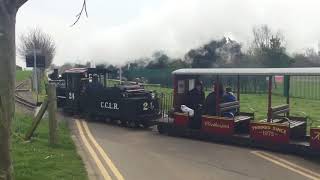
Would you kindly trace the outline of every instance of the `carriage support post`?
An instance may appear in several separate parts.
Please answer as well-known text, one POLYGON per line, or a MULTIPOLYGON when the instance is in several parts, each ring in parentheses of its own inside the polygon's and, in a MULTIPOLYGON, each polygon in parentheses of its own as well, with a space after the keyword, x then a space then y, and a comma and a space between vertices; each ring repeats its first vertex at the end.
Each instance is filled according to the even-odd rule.
MULTIPOLYGON (((290 76, 288 75, 283 76, 285 77, 284 79, 286 86, 283 87, 285 87, 286 101, 286 102, 289 106, 290 102, 290 76)), ((287 118, 290 114, 289 110, 286 115, 287 115, 287 118)))
POLYGON ((272 104, 272 76, 269 76, 268 81, 268 115, 267 122, 270 122, 272 117, 270 116, 272 116, 272 112, 271 108, 272 104))
POLYGON ((216 114, 217 114, 221 113, 219 112, 220 108, 219 107, 220 101, 220 97, 219 88, 222 88, 218 86, 220 85, 219 84, 220 80, 218 74, 216 77, 215 89, 216 97, 216 114))
MULTIPOLYGON (((240 75, 238 75, 237 78, 237 101, 241 102, 240 101, 240 75)), ((240 106, 238 109, 238 112, 240 112, 240 106)))

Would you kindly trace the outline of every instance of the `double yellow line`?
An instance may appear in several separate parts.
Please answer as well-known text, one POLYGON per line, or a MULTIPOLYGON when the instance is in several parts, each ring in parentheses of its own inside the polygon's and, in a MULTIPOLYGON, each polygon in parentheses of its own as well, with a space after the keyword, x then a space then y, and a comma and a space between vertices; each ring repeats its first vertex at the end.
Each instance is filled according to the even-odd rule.
POLYGON ((76 119, 75 121, 81 138, 88 151, 92 157, 101 173, 105 180, 112 180, 112 179, 106 168, 101 161, 94 148, 97 150, 104 161, 108 166, 117 180, 124 180, 124 178, 114 164, 102 148, 97 142, 93 136, 86 122, 84 121, 80 121, 76 119), (90 140, 87 139, 86 135, 86 133, 89 139, 90 140), (92 142, 93 146, 89 143, 92 142))
POLYGON ((284 159, 266 152, 258 151, 251 151, 251 153, 262 158, 271 162, 282 167, 292 171, 310 179, 315 180, 320 180, 320 174, 317 173, 313 171, 300 166, 294 163, 288 161, 284 159))

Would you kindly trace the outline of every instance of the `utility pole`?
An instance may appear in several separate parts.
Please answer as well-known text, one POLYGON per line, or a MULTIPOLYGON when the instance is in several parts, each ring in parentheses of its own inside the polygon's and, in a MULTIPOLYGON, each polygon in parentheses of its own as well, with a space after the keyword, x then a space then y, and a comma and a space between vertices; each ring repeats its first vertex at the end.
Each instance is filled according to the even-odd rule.
POLYGON ((36 104, 38 104, 38 82, 37 67, 37 56, 36 52, 37 54, 36 49, 34 43, 33 44, 33 49, 34 65, 34 83, 37 96, 37 99, 36 104))

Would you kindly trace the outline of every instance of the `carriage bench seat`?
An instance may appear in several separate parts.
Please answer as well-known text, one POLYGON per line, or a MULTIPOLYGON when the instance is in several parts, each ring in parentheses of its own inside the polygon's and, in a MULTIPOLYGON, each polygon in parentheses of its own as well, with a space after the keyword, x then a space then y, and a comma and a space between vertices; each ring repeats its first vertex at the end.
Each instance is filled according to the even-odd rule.
MULTIPOLYGON (((240 105, 239 101, 235 101, 233 102, 222 103, 219 105, 220 111, 220 115, 222 115, 224 111, 225 112, 229 110, 238 109, 236 110, 240 109, 240 105)), ((250 115, 248 114, 253 115, 249 113, 239 113, 239 112, 235 115, 234 120, 235 122, 246 121, 251 120, 252 118, 251 116, 247 116, 250 115)))
POLYGON ((232 118, 234 122, 234 129, 235 133, 249 133, 249 129, 250 121, 254 119, 254 113, 239 112, 240 106, 240 105, 239 101, 235 101, 233 102, 223 103, 219 104, 220 114, 220 116, 225 112, 227 111, 236 109, 238 111, 235 115, 234 118, 232 118))
POLYGON ((289 120, 289 124, 290 128, 294 128, 295 127, 300 126, 306 123, 307 122, 301 121, 289 120))
POLYGON ((271 108, 271 112, 272 122, 281 124, 286 125, 290 128, 290 135, 292 138, 296 138, 304 136, 306 133, 306 118, 302 117, 295 117, 287 116, 287 113, 291 112, 288 104, 284 104, 282 105, 275 106, 271 108))
POLYGON ((279 117, 282 113, 284 118, 286 115, 290 110, 290 109, 288 104, 282 104, 284 105, 280 105, 272 107, 271 106, 271 111, 272 119, 275 118, 279 117))

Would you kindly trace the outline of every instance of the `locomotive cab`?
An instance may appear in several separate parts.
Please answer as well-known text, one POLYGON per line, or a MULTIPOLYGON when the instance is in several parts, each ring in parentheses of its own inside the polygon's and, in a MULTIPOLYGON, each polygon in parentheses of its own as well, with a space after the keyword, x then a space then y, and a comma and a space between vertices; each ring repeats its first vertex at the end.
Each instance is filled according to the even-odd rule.
POLYGON ((86 90, 88 86, 92 81, 92 77, 94 76, 98 76, 98 78, 101 84, 101 86, 106 86, 107 73, 107 69, 85 68, 75 68, 68 70, 62 75, 66 85, 65 86, 65 97, 66 97, 64 109, 65 112, 73 113, 78 114, 82 109, 83 111, 83 105, 81 104, 81 100, 82 100, 86 90), (100 81, 103 79, 103 82, 100 81))

